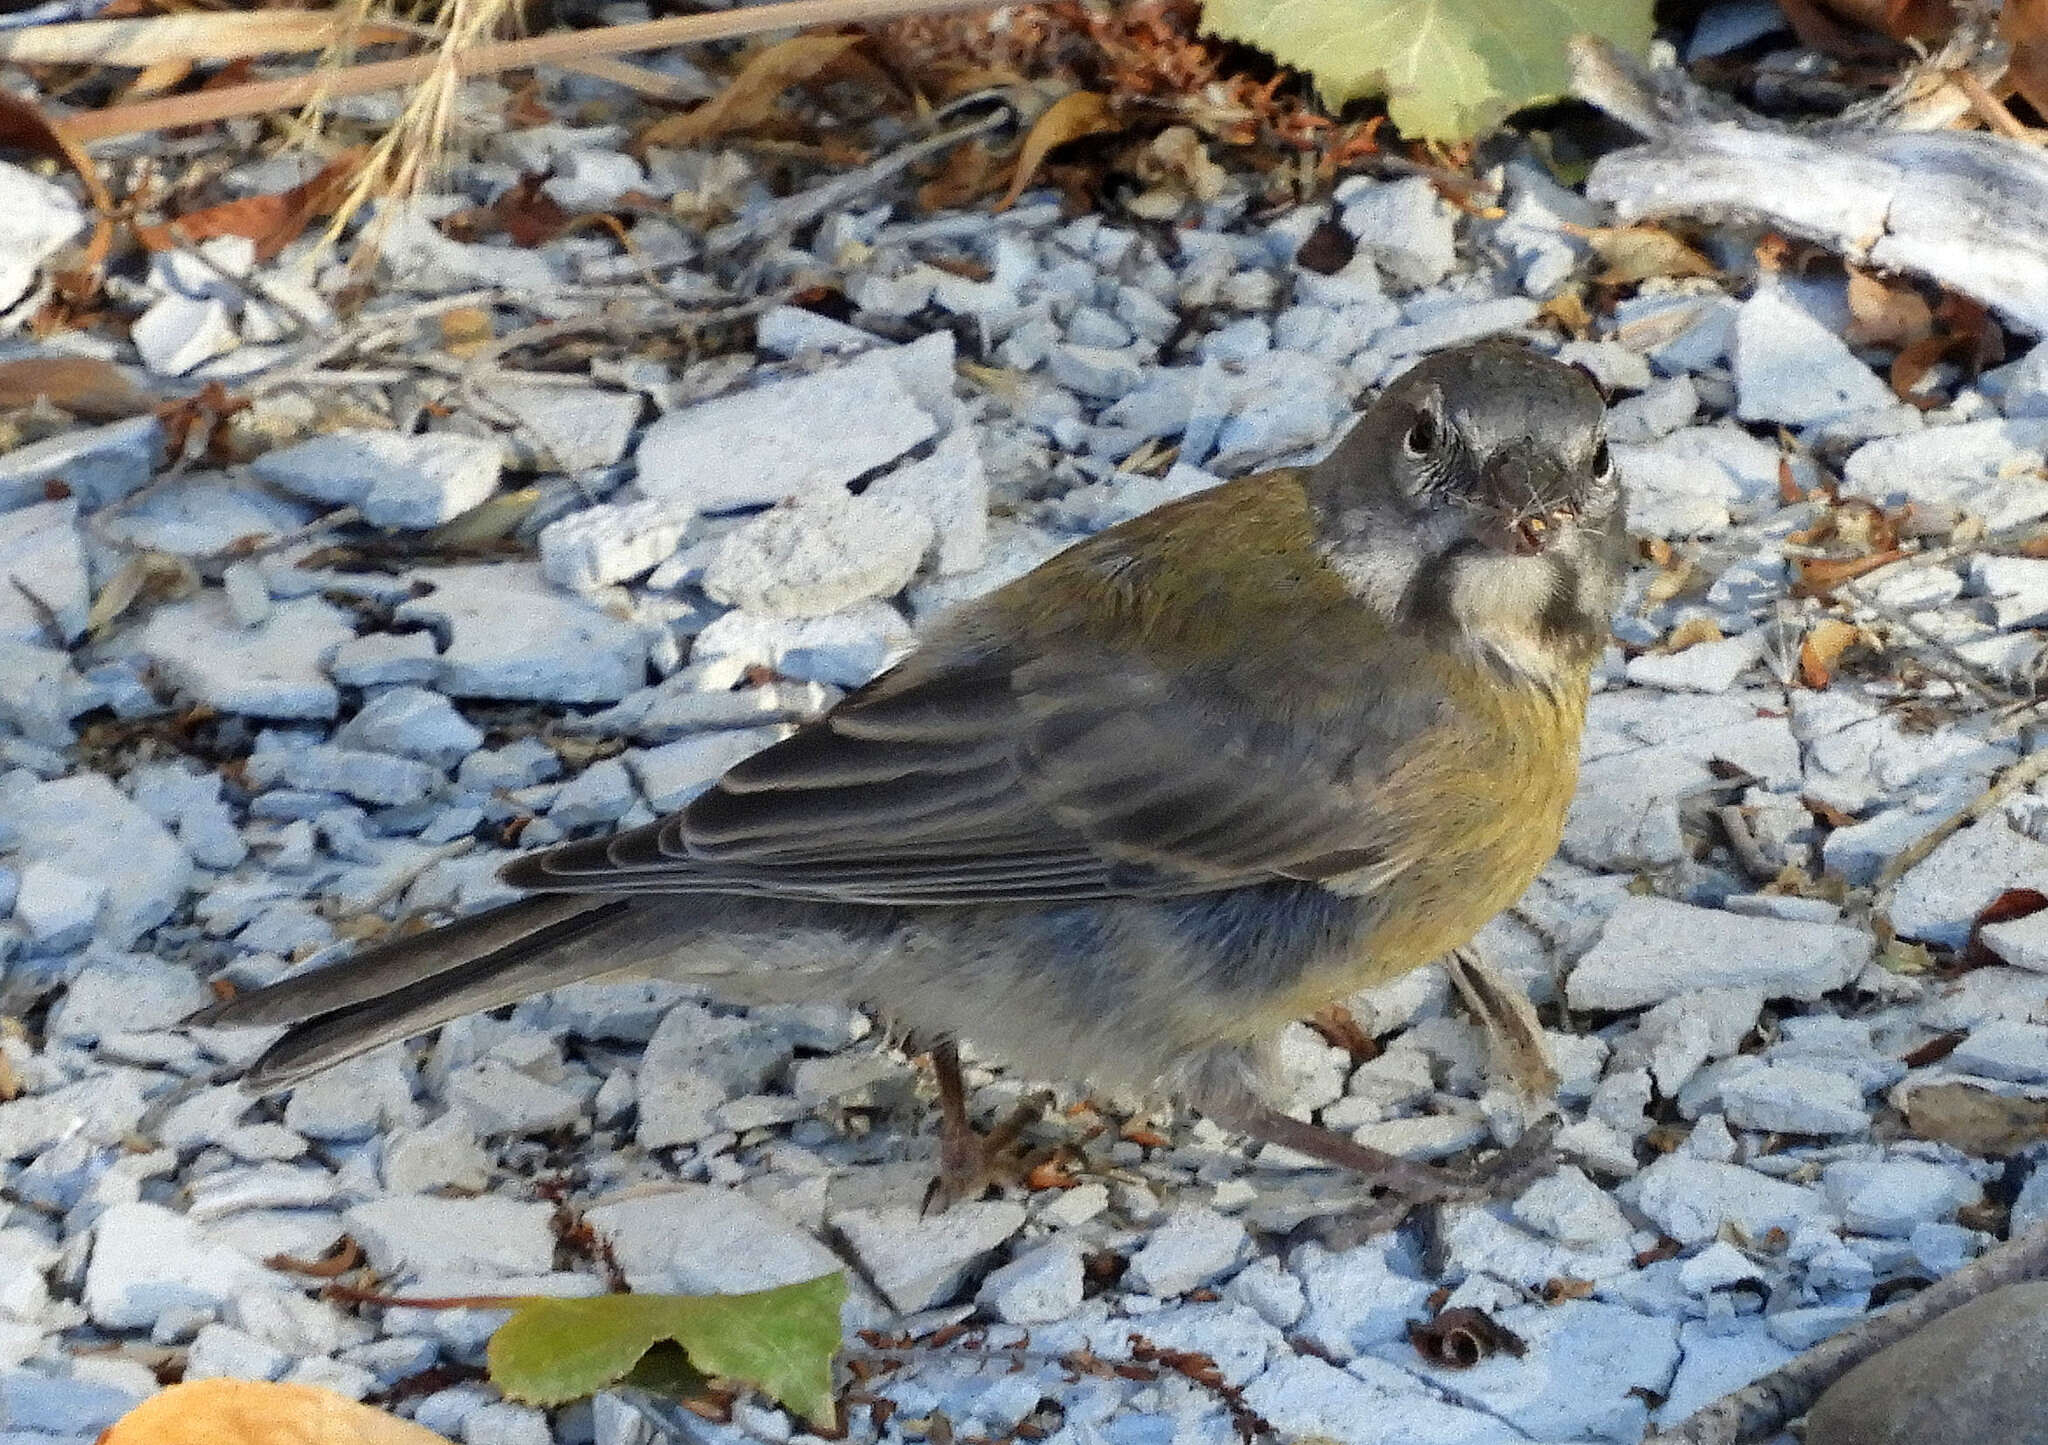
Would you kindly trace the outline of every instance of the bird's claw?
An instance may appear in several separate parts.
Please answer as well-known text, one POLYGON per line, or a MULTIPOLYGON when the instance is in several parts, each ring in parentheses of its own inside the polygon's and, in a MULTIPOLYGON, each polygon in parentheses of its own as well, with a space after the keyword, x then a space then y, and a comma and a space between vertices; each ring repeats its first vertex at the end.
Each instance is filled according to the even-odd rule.
POLYGON ((1029 1146, 1021 1136, 1043 1116, 1049 1095, 1036 1095, 1021 1102, 1011 1114, 985 1135, 970 1129, 941 1129, 939 1170, 927 1188, 920 1212, 926 1218, 944 1212, 955 1204, 980 1198, 991 1186, 1010 1187, 1021 1184, 1048 1151, 1029 1146))

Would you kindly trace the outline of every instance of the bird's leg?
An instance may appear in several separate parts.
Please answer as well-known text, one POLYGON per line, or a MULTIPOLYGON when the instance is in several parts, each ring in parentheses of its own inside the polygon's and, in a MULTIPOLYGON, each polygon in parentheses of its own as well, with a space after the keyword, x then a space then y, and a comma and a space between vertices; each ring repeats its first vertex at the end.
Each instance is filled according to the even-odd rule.
POLYGON ((976 1199, 991 1185, 1019 1183, 1035 1161, 1019 1144, 1023 1132, 1043 1116, 1043 1102, 1037 1097, 1027 1099, 985 1135, 976 1131, 969 1116, 957 1045, 945 1040, 929 1052, 937 1083, 940 1112, 940 1168, 925 1196, 924 1213, 938 1213, 963 1200, 976 1199))
POLYGON ((1519 1140, 1484 1164, 1465 1169, 1451 1169, 1414 1161, 1358 1143, 1342 1133, 1293 1117, 1267 1104, 1246 1100, 1215 1116, 1218 1121, 1259 1139, 1361 1174, 1368 1188, 1385 1192, 1343 1220, 1343 1241, 1352 1242, 1398 1224, 1413 1207, 1424 1204, 1487 1200, 1516 1195, 1554 1168, 1555 1120, 1545 1120, 1529 1128, 1519 1140))

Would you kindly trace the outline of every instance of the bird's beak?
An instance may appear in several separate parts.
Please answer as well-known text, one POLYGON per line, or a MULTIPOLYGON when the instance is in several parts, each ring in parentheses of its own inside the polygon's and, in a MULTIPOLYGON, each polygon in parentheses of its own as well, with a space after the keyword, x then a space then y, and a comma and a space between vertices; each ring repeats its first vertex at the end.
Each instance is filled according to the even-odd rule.
POLYGON ((1503 446, 1488 459, 1483 470, 1483 492, 1495 522, 1492 541, 1502 551, 1529 557, 1545 551, 1562 537, 1576 516, 1577 508, 1570 500, 1569 478, 1563 463, 1549 450, 1526 438, 1503 446))

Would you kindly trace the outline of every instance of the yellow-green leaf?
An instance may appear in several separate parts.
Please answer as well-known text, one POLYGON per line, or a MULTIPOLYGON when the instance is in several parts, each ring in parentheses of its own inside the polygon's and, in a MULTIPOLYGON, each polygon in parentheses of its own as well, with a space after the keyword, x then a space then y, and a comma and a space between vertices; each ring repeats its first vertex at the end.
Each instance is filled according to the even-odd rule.
POLYGON ((840 1310, 846 1295, 845 1277, 835 1273, 805 1282, 747 1294, 702 1296, 616 1294, 584 1298, 526 1298, 489 1341, 488 1360, 491 1379, 506 1396, 542 1406, 576 1400, 632 1377, 635 1384, 686 1391, 697 1374, 752 1385, 813 1423, 828 1424, 835 1417, 830 1367, 841 1338, 840 1310), (688 1364, 658 1347, 670 1342, 679 1347, 688 1364))
POLYGON ((1312 73, 1324 102, 1334 109, 1358 97, 1385 95, 1393 122, 1408 136, 1456 141, 1478 135, 1515 109, 1566 94, 1570 82, 1565 44, 1574 34, 1593 33, 1638 54, 1650 40, 1652 0, 1203 0, 1204 26, 1209 32, 1265 50, 1283 63, 1312 73))

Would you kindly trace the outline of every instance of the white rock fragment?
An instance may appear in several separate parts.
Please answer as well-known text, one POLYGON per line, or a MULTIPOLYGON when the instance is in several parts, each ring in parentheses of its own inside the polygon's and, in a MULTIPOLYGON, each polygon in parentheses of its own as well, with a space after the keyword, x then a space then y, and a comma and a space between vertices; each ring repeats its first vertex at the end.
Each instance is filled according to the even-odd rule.
POLYGON ((391 1194, 414 1194, 446 1189, 472 1193, 481 1191, 490 1180, 491 1160, 478 1141, 474 1130, 462 1113, 451 1111, 419 1128, 394 1132, 384 1140, 381 1175, 384 1186, 391 1194))
MULTIPOLYGON (((649 427, 635 454, 642 491, 703 513, 774 503, 788 496, 830 492, 890 462, 937 434, 939 426, 930 410, 921 406, 900 371, 906 359, 891 357, 892 348, 866 353, 835 369, 772 382, 672 412, 649 427)), ((951 333, 940 332, 945 348, 950 369, 951 333)))
POLYGON ((640 630, 548 585, 537 564, 511 563, 416 569, 411 576, 433 589, 427 595, 406 601, 396 610, 400 620, 443 624, 451 638, 440 658, 438 686, 454 696, 573 703, 612 702, 640 687, 645 681, 648 645, 640 630))
POLYGON ((2008 964, 2035 972, 2048 973, 2048 909, 2018 919, 1986 924, 1979 935, 1984 945, 2008 964))
POLYGON ((973 430, 963 427, 942 438, 929 457, 906 464, 875 480, 863 495, 870 500, 923 516, 932 524, 934 539, 923 560, 927 570, 942 576, 971 572, 986 561, 988 526, 988 482, 973 430))
MULTIPOLYGON (((151 415, 89 428, 72 429, 0 454, 0 508, 15 508, 47 500, 46 485, 57 480, 88 505, 101 505, 128 496, 151 479, 163 441, 163 424, 151 415)), ((208 495, 217 489, 180 488, 173 494, 181 499, 208 495)), ((134 535, 124 527, 113 526, 116 535, 134 535)), ((138 519, 132 516, 123 519, 131 528, 138 519)), ((239 533, 220 539, 223 544, 239 533)))
POLYGON ((1762 990, 1769 997, 1815 999, 1855 978, 1874 953, 1868 934, 1848 926, 1753 918, 1652 897, 1628 897, 1611 915, 1598 941, 1573 970, 1566 987, 1572 1008, 1617 1010, 1642 1007, 1700 989, 1737 988, 1762 990))
POLYGON ((1341 226, 1357 240, 1360 252, 1369 256, 1389 283, 1402 291, 1415 290, 1435 285, 1445 277, 1456 263, 1455 240, 1456 211, 1443 200, 1429 180, 1418 176, 1390 182, 1349 180, 1337 189, 1341 226))
POLYGON ((2002 629, 2028 628, 2048 623, 2048 560, 2014 557, 1980 556, 1971 559, 1970 579, 1973 590, 1991 599, 1993 624, 2002 629))
POLYGON ((29 951, 39 953, 69 952, 89 939, 109 888, 106 880, 97 876, 88 878, 42 862, 31 862, 20 869, 13 914, 23 931, 29 951))
POLYGON ((393 1195, 354 1205, 344 1215, 346 1227, 381 1274, 438 1273, 519 1276, 545 1275, 552 1269, 554 1250, 549 1204, 488 1197, 465 1199, 393 1195))
POLYGON ((1765 1320, 1747 1319, 1739 1321, 1686 1321, 1680 1328, 1679 1343, 1682 1357, 1667 1396, 1655 1416, 1659 1425, 1674 1426, 1722 1395, 1737 1391, 1788 1362, 1794 1352, 1773 1338, 1765 1320))
POLYGON ((115 643, 146 657, 181 694, 225 712, 275 719, 327 719, 339 712, 339 693, 322 669, 323 658, 354 633, 342 612, 315 596, 276 602, 267 621, 255 628, 242 628, 224 594, 209 589, 188 600, 155 608, 144 624, 115 643))
POLYGON ((10 309, 28 292, 42 263, 83 229, 86 217, 78 203, 63 187, 12 164, 0 163, 0 313, 10 309))
POLYGON ((1894 896, 1891 918, 1901 937, 1956 947, 1964 943, 1978 914, 2004 891, 2019 887, 2039 887, 2048 874, 2048 846, 2008 826, 1999 814, 1956 831, 1906 874, 1894 896))
POLYGON ((373 697, 334 733, 337 746, 418 759, 445 771, 484 745, 485 733, 461 715, 447 699, 436 693, 415 687, 394 687, 373 697))
POLYGON ((1764 653, 1766 639, 1761 629, 1736 636, 1697 644, 1669 653, 1645 653, 1629 660, 1625 674, 1630 683, 1674 692, 1725 693, 1764 653))
POLYGON ((154 374, 180 377, 235 348, 241 342, 229 304, 219 299, 194 297, 173 293, 156 300, 133 324, 130 335, 145 366, 154 374))
POLYGON ((0 1161, 10 1161, 42 1153, 61 1140, 78 1139, 90 1144, 108 1146, 118 1143, 139 1124, 143 1111, 142 1072, 124 1069, 102 1074, 38 1094, 27 1094, 0 1105, 0 1161))
POLYGON ((593 1227, 608 1241, 635 1292, 742 1293, 809 1280, 844 1268, 842 1261, 815 1238, 772 1209, 737 1191, 688 1184, 592 1207, 585 1215, 593 1227))
POLYGON ((96 1224, 82 1299, 94 1322, 107 1329, 148 1329, 165 1312, 184 1306, 213 1312, 244 1293, 266 1293, 279 1288, 276 1276, 236 1250, 209 1237, 200 1225, 155 1203, 126 1202, 109 1207, 96 1224))
POLYGON ((1131 1286, 1162 1297, 1178 1295, 1216 1280, 1238 1264, 1247 1245, 1247 1234, 1243 1223, 1200 1205, 1178 1208, 1157 1228, 1131 1261, 1126 1276, 1131 1286))
POLYGON ((2026 1083, 2048 1082, 2048 1027, 2011 1019, 1997 1019, 1975 1028, 1949 1055, 1944 1066, 1956 1072, 2026 1083))
POLYGON ((542 571, 553 583, 576 590, 589 590, 644 574, 672 555, 688 532, 693 514, 670 501, 657 499, 625 503, 603 504, 572 513, 546 525, 537 536, 542 571))
POLYGON ((1759 1239, 1776 1227, 1791 1235, 1805 1224, 1831 1225, 1833 1217, 1822 1198, 1813 1190, 1763 1175, 1738 1165, 1667 1154, 1620 1187, 1620 1196, 1683 1245, 1703 1243, 1716 1237, 1724 1224, 1733 1224, 1749 1238, 1759 1239))
POLYGON ((433 679, 439 670, 439 655, 432 635, 424 630, 399 633, 378 632, 350 638, 334 649, 328 668, 334 681, 345 686, 364 688, 396 684, 424 683, 433 679))
POLYGON ((777 726, 700 734, 658 747, 635 750, 627 755, 624 762, 651 807, 660 813, 674 810, 706 789, 735 764, 788 735, 789 729, 777 726))
POLYGON ((1866 442, 1844 462, 1843 480, 1850 490, 1889 506, 1904 502, 1974 514, 1996 531, 2048 515, 2048 492, 2031 473, 2048 443, 2048 418, 1974 421, 1866 442))
POLYGON ((764 667, 792 680, 854 687, 865 683, 914 645, 915 636, 898 611, 874 601, 823 617, 787 619, 734 610, 714 620, 696 637, 691 656, 694 663, 714 664, 726 674, 728 685, 739 682, 749 667, 764 667))
POLYGON ((1499 1351, 1466 1371, 1424 1363, 1411 1368, 1459 1401, 1483 1410, 1533 1440, 1596 1439, 1619 1442, 1640 1440, 1648 1415, 1642 1392, 1661 1392, 1679 1361, 1676 1321, 1643 1315, 1621 1305, 1591 1300, 1569 1300, 1555 1307, 1520 1305, 1498 1312, 1500 1322, 1523 1339, 1527 1352, 1519 1357, 1499 1351))
POLYGON ((939 1216, 923 1216, 909 1207, 846 1210, 832 1216, 831 1224, 846 1240, 876 1285, 895 1308, 907 1314, 945 1303, 957 1294, 968 1272, 985 1256, 1018 1231, 1025 1218, 1022 1206, 1008 1201, 958 1203, 939 1216))
POLYGON ((723 539, 705 572, 701 588, 715 600, 769 617, 818 617, 900 592, 915 574, 935 536, 930 518, 861 496, 816 495, 772 509, 738 527, 723 539))
POLYGON ((1857 1134, 1867 1130, 1870 1123, 1857 1082, 1843 1074, 1797 1064, 1772 1063, 1729 1080, 1721 1086, 1720 1097, 1727 1119, 1740 1127, 1773 1132, 1820 1135, 1857 1134))
POLYGON ((323 743, 304 747, 259 751, 248 760, 249 780, 258 787, 279 784, 306 791, 339 793, 374 805, 403 806, 423 801, 443 784, 442 770, 414 759, 323 743))
POLYGON ((1301 1279, 1307 1304, 1297 1327, 1301 1337, 1332 1359, 1348 1360, 1384 1342, 1403 1338, 1409 1321, 1426 1317, 1430 1284, 1394 1270, 1383 1247, 1371 1244, 1335 1253, 1313 1242, 1302 1247, 1290 1261, 1294 1273, 1301 1279))
POLYGON ((615 822, 630 810, 636 800, 633 781, 624 763, 614 757, 596 762, 561 787, 549 809, 548 818, 566 829, 602 822, 615 822))
POLYGON ((373 525, 416 530, 431 528, 479 505, 497 489, 501 463, 497 447, 486 440, 448 432, 416 434, 356 429, 333 432, 263 455, 250 466, 256 476, 288 491, 333 505, 353 505, 373 525))
POLYGON ((0 799, 0 824, 15 840, 17 864, 40 864, 72 879, 93 880, 104 892, 93 922, 99 938, 116 948, 126 948, 170 915, 182 901, 191 878, 191 858, 164 827, 99 773, 85 772, 34 785, 0 799), (109 868, 109 859, 119 859, 119 868, 109 868))
POLYGON ((1897 400, 1889 387, 1852 353, 1844 341, 1776 287, 1763 287, 1738 311, 1733 332, 1733 359, 1738 396, 1738 414, 1743 421, 1773 421, 1795 426, 1819 425, 1894 405, 1897 400))
POLYGON ((168 1029, 212 999, 212 994, 189 967, 142 955, 108 954, 94 957, 72 977, 63 999, 50 1014, 48 1034, 72 1043, 89 1043, 115 1035, 168 1029))
POLYGON ((1330 1440, 1342 1445, 1504 1445, 1529 1438, 1483 1412, 1459 1408, 1423 1390, 1391 1368, 1369 1381, 1312 1356, 1283 1353, 1245 1389, 1245 1402, 1287 1440, 1330 1440))
POLYGON ((78 503, 73 497, 0 512, 0 637, 33 644, 73 643, 83 634, 90 600, 86 563, 76 523, 78 503))
POLYGON ((1519 1221, 1571 1248, 1593 1248, 1628 1238, 1632 1228, 1610 1195, 1592 1182, 1578 1167, 1566 1166, 1531 1186, 1514 1202, 1513 1211, 1519 1221))
POLYGON ((1947 1220, 1961 1205, 1974 1201, 1980 1193, 1977 1185, 1958 1169, 1918 1159, 1842 1160, 1828 1164, 1822 1172, 1822 1188, 1847 1229, 1855 1232, 1895 1238, 1908 1237, 1923 1223, 1947 1220))
POLYGON ((977 1303, 1007 1324, 1023 1325, 1044 1324, 1067 1318, 1081 1307, 1083 1296, 1083 1263, 1081 1250, 1069 1240, 1056 1240, 1033 1249, 987 1276, 977 1294, 977 1303))

